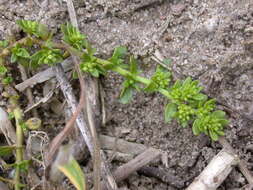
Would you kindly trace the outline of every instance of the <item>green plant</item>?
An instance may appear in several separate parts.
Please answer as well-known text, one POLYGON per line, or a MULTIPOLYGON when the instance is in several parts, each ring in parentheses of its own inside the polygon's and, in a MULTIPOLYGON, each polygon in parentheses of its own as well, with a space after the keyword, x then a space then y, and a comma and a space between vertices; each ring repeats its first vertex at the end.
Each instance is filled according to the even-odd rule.
MULTIPOLYGON (((73 53, 79 57, 80 61, 80 67, 81 71, 89 73, 96 78, 102 75, 106 75, 109 71, 113 71, 119 74, 125 78, 120 95, 120 102, 125 103, 130 102, 135 90, 140 91, 144 89, 145 92, 153 93, 158 92, 164 95, 169 101, 165 108, 165 121, 169 122, 174 119, 178 121, 181 126, 185 127, 191 125, 194 135, 204 133, 210 136, 212 140, 217 140, 219 136, 224 135, 224 126, 228 123, 224 112, 216 110, 215 100, 208 100, 207 96, 201 92, 202 88, 197 80, 193 80, 189 77, 184 80, 179 80, 172 84, 172 72, 161 66, 157 67, 155 72, 150 79, 145 78, 140 75, 136 59, 131 55, 129 59, 129 64, 124 64, 125 57, 127 56, 127 51, 126 47, 116 47, 112 56, 108 59, 101 59, 95 55, 95 50, 87 40, 85 35, 81 33, 78 29, 69 24, 63 25, 61 27, 64 43, 56 43, 52 41, 52 36, 46 26, 33 21, 26 21, 22 20, 17 22, 18 24, 28 36, 31 49, 33 45, 39 46, 41 49, 33 48, 38 50, 30 57, 29 51, 25 48, 27 41, 22 41, 11 48, 12 63, 24 59, 34 67, 44 64, 53 65, 63 61, 67 51, 69 54, 73 53)), ((3 66, 0 71, 6 75, 6 70, 3 66)), ((164 64, 170 63, 167 59, 164 64)))
POLYGON ((80 33, 78 29, 70 24, 68 22, 66 25, 62 25, 61 28, 62 33, 64 34, 63 39, 63 41, 69 44, 75 48, 80 50, 85 47, 86 40, 85 42, 85 40, 86 36, 80 33))
POLYGON ((2 48, 6 48, 8 46, 9 42, 7 40, 4 40, 0 41, 0 50, 2 48))
MULTIPOLYGON (((2 84, 10 86, 13 80, 5 63, 7 55, 11 57, 11 63, 17 63, 34 68, 44 64, 51 66, 60 63, 68 56, 72 54, 78 56, 80 63, 80 70, 90 74, 94 77, 104 76, 111 71, 118 73, 125 79, 119 97, 121 102, 125 104, 130 102, 134 94, 134 90, 152 93, 161 93, 167 98, 168 102, 165 108, 164 116, 167 123, 176 120, 182 127, 191 126, 195 136, 201 133, 208 135, 212 140, 216 141, 219 137, 224 135, 224 127, 229 123, 224 112, 216 109, 215 99, 210 99, 200 91, 204 88, 199 85, 198 80, 193 80, 189 77, 184 80, 177 80, 174 84, 172 81, 172 75, 171 70, 166 68, 170 64, 170 60, 163 60, 166 67, 158 66, 150 79, 140 76, 141 72, 138 67, 137 60, 132 56, 129 57, 129 64, 124 63, 128 54, 126 47, 116 47, 110 59, 102 59, 94 55, 96 51, 87 40, 85 35, 81 33, 78 29, 69 24, 61 25, 63 43, 57 43, 52 40, 53 34, 46 26, 34 21, 20 20, 16 22, 27 35, 26 37, 12 44, 6 41, 0 41, 0 75, 2 84)), ((12 116, 16 120, 17 146, 15 147, 0 147, 0 154, 9 154, 15 148, 16 152, 16 163, 13 165, 16 169, 14 182, 16 190, 18 190, 23 186, 20 182, 20 172, 28 166, 29 161, 23 159, 22 147, 24 130, 31 124, 33 129, 40 127, 41 121, 38 121, 34 127, 34 119, 26 123, 22 121, 23 113, 16 101, 12 112, 12 116)), ((85 189, 85 185, 84 176, 76 161, 72 160, 69 164, 59 168, 71 181, 77 189, 85 189)))
POLYGON ((61 166, 58 166, 58 168, 64 175, 68 177, 71 182, 76 188, 78 190, 85 190, 86 188, 85 176, 82 170, 77 161, 73 158, 71 158, 69 162, 65 165, 61 166))
POLYGON ((50 33, 47 27, 46 26, 35 21, 23 20, 19 20, 16 22, 23 31, 28 34, 32 36, 33 35, 38 38, 40 38, 44 40, 46 40, 50 35, 50 33))
POLYGON ((52 66, 57 63, 59 63, 63 61, 62 52, 60 49, 52 49, 44 48, 38 51, 34 54, 31 56, 31 60, 30 62, 32 67, 37 67, 43 64, 47 64, 52 66))

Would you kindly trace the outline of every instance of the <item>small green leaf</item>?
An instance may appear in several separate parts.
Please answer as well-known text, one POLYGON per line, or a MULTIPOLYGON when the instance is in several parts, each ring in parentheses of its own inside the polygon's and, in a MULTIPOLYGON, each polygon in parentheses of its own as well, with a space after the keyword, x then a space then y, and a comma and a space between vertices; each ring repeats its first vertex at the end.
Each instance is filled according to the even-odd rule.
POLYGON ((225 135, 224 131, 216 131, 216 133, 220 136, 224 136, 225 135))
POLYGON ((23 48, 19 48, 19 50, 16 54, 18 57, 27 58, 31 57, 30 56, 27 50, 23 48))
POLYGON ((187 77, 184 81, 182 85, 185 86, 190 85, 192 81, 191 77, 187 77))
POLYGON ((126 55, 127 51, 127 48, 124 46, 118 46, 120 47, 116 47, 115 49, 112 57, 115 58, 122 58, 126 55))
POLYGON ((39 38, 43 38, 41 39, 46 40, 50 35, 50 33, 46 25, 42 24, 39 23, 35 21, 25 20, 18 20, 17 23, 22 30, 26 33, 31 34, 29 35, 33 35, 39 38))
POLYGON ((87 51, 89 56, 93 56, 95 54, 96 50, 95 48, 92 48, 91 44, 86 40, 84 43, 84 45, 87 51))
POLYGON ((73 158, 69 161, 69 163, 63 166, 58 166, 58 169, 67 176, 73 185, 74 185, 77 190, 85 190, 86 188, 85 176, 82 170, 77 161, 73 158))
POLYGON ((215 134, 217 133, 211 130, 209 132, 210 136, 213 141, 217 141, 219 137, 217 136, 219 135, 215 134))
POLYGON ((198 94, 193 97, 193 99, 199 101, 203 101, 207 100, 207 96, 201 93, 198 94))
POLYGON ((2 78, 2 83, 5 85, 7 85, 13 82, 13 78, 9 76, 7 78, 6 76, 3 80, 2 78))
POLYGON ((226 114, 224 111, 218 110, 219 111, 215 111, 212 113, 212 117, 213 115, 214 117, 222 119, 225 118, 226 114))
POLYGON ((0 156, 6 156, 12 154, 13 152, 16 148, 15 146, 0 146, 0 156))
POLYGON ((1 76, 5 75, 8 71, 6 67, 2 65, 0 65, 0 76, 1 76))
POLYGON ((77 28, 68 23, 65 25, 61 25, 61 30, 64 35, 63 37, 63 41, 64 41, 73 47, 79 50, 80 50, 87 45, 86 40, 86 36, 81 33, 77 28))
POLYGON ((175 117, 177 110, 177 105, 173 103, 170 103, 166 105, 165 110, 165 121, 166 123, 170 122, 173 118, 174 117, 175 117))
POLYGON ((43 39, 44 40, 48 39, 48 38, 50 35, 50 33, 47 26, 43 24, 40 24, 39 22, 36 32, 37 36, 43 39))
POLYGON ((130 87, 126 88, 123 88, 123 89, 120 95, 120 102, 124 104, 126 104, 130 102, 132 98, 133 93, 133 89, 130 87))
POLYGON ((7 40, 3 40, 1 41, 0 42, 0 48, 6 48, 8 46, 9 42, 7 40))
POLYGON ((15 63, 17 60, 17 56, 14 54, 12 54, 11 57, 11 63, 15 63))
POLYGON ((130 71, 132 74, 137 75, 139 73, 138 70, 137 60, 132 56, 130 56, 130 71))
POLYGON ((53 64, 59 63, 63 61, 63 59, 62 55, 61 50, 57 49, 51 49, 45 48, 40 50, 31 56, 31 66, 35 68, 42 64, 55 65, 53 64))
POLYGON ((157 84, 155 82, 151 81, 147 86, 148 87, 144 88, 144 91, 150 93, 154 92, 157 88, 157 84))
POLYGON ((225 119, 219 119, 219 123, 223 126, 225 126, 229 124, 229 121, 225 119))
POLYGON ((199 135, 201 131, 199 129, 200 123, 200 119, 196 119, 193 124, 192 129, 194 135, 199 135))
POLYGON ((95 69, 91 72, 90 72, 92 76, 97 77, 99 77, 99 73, 97 69, 95 69))

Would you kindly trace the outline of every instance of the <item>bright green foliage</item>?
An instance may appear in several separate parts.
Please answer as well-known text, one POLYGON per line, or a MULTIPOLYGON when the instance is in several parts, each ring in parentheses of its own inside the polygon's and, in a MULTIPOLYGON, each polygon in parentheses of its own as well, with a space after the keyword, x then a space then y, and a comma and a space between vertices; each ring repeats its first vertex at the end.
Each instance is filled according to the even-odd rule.
POLYGON ((197 115, 198 117, 202 117, 206 115, 210 114, 210 112, 211 112, 215 109, 216 105, 215 104, 215 100, 213 99, 211 99, 205 102, 202 102, 197 110, 196 116, 197 115))
POLYGON ((40 39, 46 40, 50 35, 50 33, 47 27, 46 26, 35 21, 23 20, 18 20, 17 23, 22 29, 25 33, 36 36, 38 38, 42 38, 40 39))
POLYGON ((95 77, 99 77, 101 75, 105 75, 106 73, 106 71, 104 67, 96 62, 96 56, 95 58, 94 54, 96 51, 96 49, 91 47, 91 46, 86 40, 84 43, 87 52, 84 52, 81 58, 81 60, 80 67, 81 71, 90 73, 91 75, 95 77))
POLYGON ((199 86, 199 82, 195 80, 196 81, 191 81, 193 80, 189 77, 183 81, 179 80, 175 82, 175 84, 171 87, 170 92, 170 99, 176 103, 178 104, 184 102, 195 103, 199 101, 203 101, 207 100, 207 96, 199 92, 203 89, 201 88, 203 87, 199 86))
POLYGON ((89 73, 93 76, 95 77, 99 77, 102 73, 103 76, 106 72, 106 70, 100 64, 96 63, 96 59, 93 55, 95 49, 89 48, 87 49, 87 52, 89 53, 84 53, 81 59, 80 69, 84 72, 88 72, 89 73))
POLYGON ((63 61, 62 52, 61 50, 57 49, 51 49, 45 48, 40 50, 31 56, 31 66, 35 68, 40 65, 45 64, 52 65, 50 66, 57 64, 55 63, 59 63, 63 61))
POLYGON ((156 91, 160 89, 164 89, 168 88, 169 83, 171 79, 171 73, 165 70, 163 67, 159 66, 158 66, 154 74, 151 79, 149 84, 145 89, 146 92, 152 92, 156 91))
POLYGON ((111 69, 116 66, 122 66, 123 62, 124 62, 123 58, 126 56, 127 52, 127 48, 124 46, 120 46, 115 48, 112 56, 108 61, 112 63, 108 65, 104 68, 108 69, 111 69))
POLYGON ((3 40, 1 41, 0 42, 0 48, 6 48, 8 46, 9 42, 7 40, 3 40))
POLYGON ((73 47, 79 50, 80 50, 85 47, 86 36, 80 33, 80 31, 75 27, 68 23, 66 24, 68 25, 61 25, 61 30, 64 35, 63 38, 64 41, 73 47))
POLYGON ((193 122, 192 130, 195 135, 202 133, 210 136, 212 140, 216 141, 220 136, 224 135, 224 126, 228 124, 228 120, 225 119, 225 113, 221 111, 214 111, 216 107, 214 99, 207 100, 207 96, 201 93, 202 87, 199 86, 198 81, 193 81, 189 77, 183 81, 178 80, 169 90, 169 98, 171 102, 166 106, 165 113, 165 121, 170 121, 174 118, 178 120, 181 126, 186 127, 189 123, 193 122))
POLYGON ((25 48, 24 48, 20 46, 22 45, 18 44, 16 46, 11 49, 12 54, 11 55, 11 63, 18 62, 18 61, 22 62, 26 62, 24 61, 30 58, 30 56, 28 52, 25 48))
POLYGON ((71 160, 66 165, 62 166, 58 166, 59 170, 65 174, 63 175, 66 175, 77 190, 86 190, 86 187, 85 176, 82 170, 77 161, 73 158, 71 158, 71 160))
POLYGON ((7 72, 8 71, 6 67, 2 65, 0 65, 0 76, 4 76, 7 72))
POLYGON ((215 111, 211 113, 198 118, 194 121, 192 129, 194 134, 197 135, 198 135, 201 133, 205 133, 205 134, 210 136, 212 140, 217 141, 219 137, 224 135, 224 126, 228 124, 228 120, 226 120, 225 116, 225 112, 221 111, 215 111))
POLYGON ((125 76, 126 78, 122 85, 123 87, 121 91, 120 98, 120 102, 124 104, 129 103, 132 98, 133 93, 134 89, 138 90, 139 91, 140 89, 138 85, 135 80, 135 78, 139 73, 140 71, 138 69, 136 58, 135 60, 133 56, 131 56, 130 59, 130 64, 129 68, 130 74, 131 75, 125 76))
MULTIPOLYGON (((86 39, 86 36, 81 33, 78 29, 70 24, 60 26, 63 33, 63 41, 71 46, 70 48, 63 45, 62 47, 71 54, 73 53, 79 57, 81 61, 80 65, 80 69, 84 72, 90 73, 92 76, 97 77, 104 75, 109 71, 117 72, 125 78, 120 95, 120 101, 125 104, 131 100, 134 90, 141 91, 140 84, 146 85, 144 89, 147 92, 160 92, 168 98, 169 102, 165 108, 165 122, 169 122, 174 118, 184 127, 192 124, 193 133, 196 135, 204 133, 210 136, 212 140, 217 140, 220 136, 224 135, 224 127, 228 122, 225 117, 225 113, 221 111, 216 111, 216 105, 213 99, 208 100, 208 97, 201 92, 202 88, 197 80, 193 80, 189 77, 184 80, 178 80, 172 85, 170 85, 172 76, 170 66, 172 61, 166 58, 157 68, 150 80, 139 75, 140 71, 138 69, 137 63, 134 57, 130 56, 129 64, 124 64, 124 59, 127 53, 127 48, 123 46, 115 48, 112 57, 106 60, 99 58, 95 56, 96 49, 92 48, 90 44, 86 39)), ((52 35, 45 26, 33 21, 21 20, 17 22, 23 31, 32 36, 26 40, 25 44, 17 44, 11 51, 11 62, 29 63, 33 68, 43 64, 53 65, 63 61, 62 51, 58 49, 53 49, 55 44, 51 39, 52 35), (35 41, 42 49, 30 56, 28 51, 22 46, 31 47, 35 41), (38 39, 34 40, 34 36, 45 41, 38 44, 38 39)), ((4 66, 4 60, 0 57, 0 74, 2 78, 2 83, 9 84, 13 79, 10 77, 6 77, 7 70, 4 66)), ((9 45, 4 41, 0 41, 0 49, 9 45)))
POLYGON ((194 114, 194 109, 193 111, 192 107, 189 106, 184 104, 180 104, 178 107, 178 112, 176 113, 176 117, 181 125, 183 126, 181 127, 186 127, 188 123, 192 118, 192 117, 194 114))
POLYGON ((178 106, 174 103, 168 103, 166 106, 165 111, 165 115, 164 113, 165 117, 165 121, 166 123, 170 122, 174 117, 175 119, 176 114, 178 110, 178 106))
POLYGON ((106 71, 103 68, 103 67, 94 62, 83 62, 80 64, 80 68, 83 72, 87 72, 89 73, 93 76, 95 77, 99 77, 102 73, 102 75, 105 74, 106 71))
POLYGON ((5 85, 7 85, 13 82, 13 78, 10 76, 5 77, 3 80, 2 78, 2 83, 5 85))

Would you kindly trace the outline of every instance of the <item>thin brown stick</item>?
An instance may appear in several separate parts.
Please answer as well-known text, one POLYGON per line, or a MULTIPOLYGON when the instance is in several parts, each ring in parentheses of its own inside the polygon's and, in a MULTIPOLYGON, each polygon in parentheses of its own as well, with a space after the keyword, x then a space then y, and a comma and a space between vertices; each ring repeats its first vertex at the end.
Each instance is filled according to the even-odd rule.
POLYGON ((98 140, 98 136, 97 134, 93 116, 91 106, 87 96, 86 102, 86 106, 87 114, 88 121, 93 138, 93 142, 95 149, 94 147, 93 157, 93 161, 94 169, 93 167, 94 173, 94 189, 96 190, 100 190, 101 188, 100 178, 101 174, 101 163, 100 150, 100 146, 98 140))
MULTIPOLYGON (((87 87, 86 96, 86 112, 90 129, 91 133, 93 138, 92 137, 94 147, 93 154, 92 152, 93 160, 94 180, 94 189, 96 190, 100 190, 101 188, 100 180, 101 172, 101 163, 100 150, 100 146, 98 140, 98 136, 96 131, 94 114, 92 108, 89 98, 89 91, 87 87)), ((78 24, 76 14, 72 0, 67 0, 67 5, 70 18, 72 25, 78 28, 78 24)), ((80 69, 78 67, 78 69, 80 73, 80 69)), ((96 96, 91 98, 95 98, 96 100, 96 96)), ((114 187, 116 184, 117 183, 114 183, 114 187)))
POLYGON ((135 158, 127 163, 121 166, 114 172, 114 176, 118 176, 117 177, 116 181, 118 182, 123 180, 127 178, 129 175, 138 170, 142 167, 146 165, 150 162, 154 160, 156 158, 161 155, 161 152, 156 149, 152 148, 150 148, 146 150, 146 151, 139 155, 135 158))
MULTIPOLYGON (((247 180, 250 185, 252 185, 253 183, 253 178, 251 173, 248 169, 246 164, 244 160, 240 159, 238 165, 239 168, 242 173, 247 180)), ((235 150, 233 148, 229 143, 224 137, 220 137, 219 139, 219 143, 225 148, 232 153, 235 154, 235 150)))
MULTIPOLYGON (((126 141, 127 140, 119 139, 117 141, 117 151, 123 153, 131 154, 135 156, 139 154, 140 154, 146 150, 147 150, 147 147, 144 145, 126 141)), ((115 144, 115 137, 112 137, 104 135, 100 135, 99 138, 101 144, 101 148, 107 150, 114 150, 115 144)))
POLYGON ((54 157, 56 152, 63 141, 73 128, 73 126, 84 105, 85 101, 84 84, 84 82, 78 68, 79 68, 77 64, 75 64, 76 69, 78 74, 80 85, 80 90, 81 90, 79 102, 76 108, 76 110, 73 114, 69 121, 67 123, 64 128, 53 140, 50 145, 50 147, 48 153, 46 157, 46 166, 48 167, 51 163, 54 157))
MULTIPOLYGON (((152 148, 148 148, 147 150, 142 153, 132 160, 116 169, 116 170, 113 174, 117 183, 125 179, 130 175, 138 170, 152 161, 157 158, 161 155, 161 152, 156 149, 152 148)), ((106 187, 103 182, 102 189, 105 190, 106 190, 106 187)))
MULTIPOLYGON (((34 101, 31 88, 27 88, 26 90, 26 94, 28 99, 29 105, 34 105, 35 102, 34 101)), ((21 75, 22 80, 24 81, 28 79, 28 77, 25 69, 23 65, 19 64, 18 68, 19 68, 21 75)), ((38 118, 39 116, 36 108, 32 109, 33 116, 38 118)))
MULTIPOLYGON (((54 77, 55 77, 55 72, 53 68, 51 67, 47 69, 40 72, 39 72, 28 79, 20 83, 15 86, 16 89, 21 92, 28 88, 40 83, 42 83, 54 77)), ((65 72, 70 70, 73 69, 73 65, 71 63, 71 59, 69 58, 67 59, 65 59, 61 64, 65 72)))

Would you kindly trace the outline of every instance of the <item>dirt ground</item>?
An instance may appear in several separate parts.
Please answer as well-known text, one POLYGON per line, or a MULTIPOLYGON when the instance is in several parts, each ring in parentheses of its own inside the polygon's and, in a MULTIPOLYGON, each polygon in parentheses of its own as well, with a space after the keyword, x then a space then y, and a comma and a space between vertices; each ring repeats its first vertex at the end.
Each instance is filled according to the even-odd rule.
MULTIPOLYGON (((172 60, 172 69, 175 77, 184 79, 187 75, 200 80, 205 88, 205 92, 211 97, 216 98, 219 103, 219 108, 227 111, 231 123, 226 129, 226 137, 238 151, 239 155, 247 161, 249 170, 253 170, 253 123, 253 0, 130 0, 74 0, 79 25, 82 32, 86 34, 91 42, 97 49, 100 56, 108 57, 116 46, 121 45, 127 46, 130 52, 138 56, 140 66, 143 71, 143 75, 147 77, 151 76, 157 64, 151 58, 155 51, 159 50, 163 56, 172 60)), ((167 100, 159 94, 152 94, 136 93, 132 102, 126 105, 119 103, 118 98, 123 79, 115 74, 111 74, 106 78, 102 78, 102 83, 106 95, 105 104, 109 120, 105 129, 100 132, 112 136, 116 135, 126 140, 143 144, 160 149, 168 153, 168 166, 166 170, 177 177, 177 179, 184 182, 184 188, 188 186, 192 181, 204 168, 213 156, 221 150, 221 145, 210 141, 206 136, 194 136, 190 128, 181 128, 177 123, 165 124, 163 111, 167 100)), ((9 0, 1 4, 0 0, 0 40, 11 31, 18 31, 14 21, 18 19, 27 19, 38 20, 48 25, 56 31, 59 31, 59 25, 68 21, 68 16, 66 4, 63 0, 50 0, 48 9, 44 11, 37 3, 43 3, 34 1, 31 9, 27 6, 26 1, 9 0)), ((128 189, 145 189, 174 190, 179 188, 162 182, 156 179, 134 174, 120 185, 128 189)), ((248 183, 239 171, 236 167, 218 190, 236 190, 248 183)), ((161 163, 160 167, 164 167, 161 163)))

